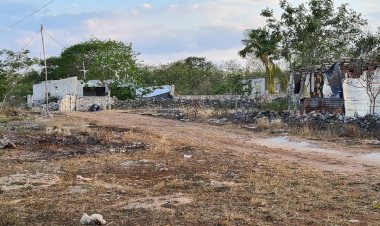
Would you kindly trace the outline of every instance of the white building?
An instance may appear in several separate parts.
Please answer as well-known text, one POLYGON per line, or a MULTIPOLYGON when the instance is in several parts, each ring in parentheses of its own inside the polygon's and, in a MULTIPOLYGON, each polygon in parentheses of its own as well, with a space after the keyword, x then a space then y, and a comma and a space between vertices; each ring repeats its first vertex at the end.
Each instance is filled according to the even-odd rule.
MULTIPOLYGON (((268 93, 267 87, 266 80, 265 78, 255 78, 253 79, 248 79, 252 87, 251 95, 257 95, 261 96, 269 94, 268 93)), ((281 86, 277 79, 275 79, 275 93, 278 94, 281 92, 281 86)))
MULTIPOLYGON (((89 96, 106 96, 109 91, 108 87, 103 83, 97 80, 90 80, 85 83, 81 80, 78 80, 76 76, 64 79, 56 80, 51 80, 47 81, 47 89, 49 97, 56 97, 60 99, 64 98, 66 95, 70 95, 78 97, 89 96)), ((41 83, 33 85, 33 94, 31 99, 34 105, 39 105, 45 102, 46 89, 45 85, 45 81, 41 82, 41 83)))

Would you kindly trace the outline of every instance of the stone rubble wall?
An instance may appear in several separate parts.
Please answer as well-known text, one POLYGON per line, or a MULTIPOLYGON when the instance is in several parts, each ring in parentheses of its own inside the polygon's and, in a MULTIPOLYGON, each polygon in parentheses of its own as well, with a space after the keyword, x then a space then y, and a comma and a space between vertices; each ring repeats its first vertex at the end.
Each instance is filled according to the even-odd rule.
POLYGON ((77 105, 76 107, 77 111, 89 111, 92 105, 96 104, 100 106, 101 110, 104 110, 108 108, 113 105, 114 105, 114 99, 111 98, 107 96, 88 96, 84 97, 81 97, 77 99, 77 105))
POLYGON ((253 96, 241 97, 243 96, 226 95, 221 96, 177 96, 171 99, 140 98, 139 99, 122 101, 116 99, 113 108, 118 109, 163 109, 184 108, 193 107, 208 108, 229 109, 234 109, 237 101, 237 108, 243 108, 250 109, 256 107, 257 99, 253 96))

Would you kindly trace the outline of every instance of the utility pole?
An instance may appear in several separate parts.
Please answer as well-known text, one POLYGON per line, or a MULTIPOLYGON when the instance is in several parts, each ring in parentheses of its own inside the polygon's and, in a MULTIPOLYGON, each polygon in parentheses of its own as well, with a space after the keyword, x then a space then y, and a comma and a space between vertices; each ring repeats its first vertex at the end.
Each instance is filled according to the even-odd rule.
POLYGON ((45 94, 46 110, 46 114, 49 115, 49 103, 48 86, 47 81, 48 83, 47 72, 47 65, 46 61, 45 48, 43 32, 43 26, 41 23, 41 29, 40 29, 42 41, 43 53, 44 62, 45 72, 45 94))
POLYGON ((84 81, 86 78, 86 74, 88 71, 87 69, 86 71, 85 65, 83 60, 83 69, 78 71, 84 72, 83 73, 84 75, 84 79, 83 77, 84 81))

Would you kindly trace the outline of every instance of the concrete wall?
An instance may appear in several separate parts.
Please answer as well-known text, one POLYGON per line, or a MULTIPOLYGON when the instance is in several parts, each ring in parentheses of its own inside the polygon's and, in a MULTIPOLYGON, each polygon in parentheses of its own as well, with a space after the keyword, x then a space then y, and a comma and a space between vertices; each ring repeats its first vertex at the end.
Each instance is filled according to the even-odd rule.
POLYGON ((59 106, 59 111, 63 112, 67 112, 74 111, 76 108, 76 97, 74 96, 69 95, 65 95, 65 96, 61 101, 60 99, 59 106))
MULTIPOLYGON (((68 78, 59 80, 49 80, 47 85, 48 87, 48 94, 49 92, 51 97, 57 97, 61 99, 65 97, 65 95, 76 95, 81 96, 81 93, 83 96, 83 89, 80 85, 80 83, 77 79, 77 77, 72 77, 68 78)), ((33 85, 33 102, 37 104, 39 104, 45 100, 45 82, 41 82, 41 83, 33 85)))
POLYGON ((251 94, 254 95, 265 95, 267 93, 266 90, 266 83, 265 78, 259 78, 255 79, 249 79, 250 84, 251 82, 252 88, 251 94))
POLYGON ((100 97, 93 96, 90 96, 86 97, 79 97, 77 100, 77 110, 80 111, 89 111, 90 107, 94 104, 96 104, 100 106, 102 110, 108 109, 107 108, 107 106, 110 106, 114 104, 114 99, 111 98, 107 96, 102 96, 104 97, 98 96, 100 97))
MULTIPOLYGON (((48 80, 48 91, 51 97, 56 97, 62 99, 67 95, 71 95, 81 97, 83 97, 83 87, 101 87, 106 86, 106 93, 109 92, 108 87, 101 83, 97 80, 90 80, 85 83, 81 80, 77 80, 77 76, 64 79, 56 80, 48 80)), ((33 85, 33 104, 39 105, 45 102, 45 82, 41 82, 41 83, 33 85)))

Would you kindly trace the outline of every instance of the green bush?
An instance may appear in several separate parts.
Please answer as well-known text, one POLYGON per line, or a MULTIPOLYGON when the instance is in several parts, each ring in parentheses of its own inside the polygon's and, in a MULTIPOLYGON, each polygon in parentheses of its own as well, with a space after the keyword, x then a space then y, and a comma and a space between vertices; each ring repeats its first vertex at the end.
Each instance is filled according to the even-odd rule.
POLYGON ((134 88, 132 87, 120 87, 116 85, 111 85, 111 95, 114 96, 120 100, 134 99, 136 95, 136 92, 134 88))
POLYGON ((273 101, 261 104, 260 107, 261 110, 281 111, 286 111, 288 108, 288 100, 285 98, 278 98, 274 100, 273 101))

